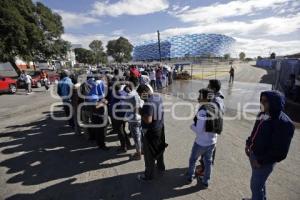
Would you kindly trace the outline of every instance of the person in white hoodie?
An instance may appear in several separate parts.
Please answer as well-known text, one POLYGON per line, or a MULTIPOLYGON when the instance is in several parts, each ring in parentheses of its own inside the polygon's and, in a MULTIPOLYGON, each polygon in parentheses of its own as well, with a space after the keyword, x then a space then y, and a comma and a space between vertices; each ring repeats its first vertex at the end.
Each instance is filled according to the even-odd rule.
POLYGON ((204 168, 204 175, 201 181, 204 188, 208 187, 212 169, 213 152, 215 148, 217 141, 217 134, 214 128, 217 125, 214 120, 214 115, 216 108, 216 104, 212 101, 214 98, 214 92, 207 88, 199 90, 199 96, 198 101, 201 105, 194 119, 194 123, 191 125, 191 129, 196 133, 196 137, 191 153, 189 161, 188 182, 191 183, 194 177, 196 167, 196 163, 200 156, 204 157, 203 158, 205 170, 204 168), (209 122, 215 122, 213 123, 207 123, 209 122))

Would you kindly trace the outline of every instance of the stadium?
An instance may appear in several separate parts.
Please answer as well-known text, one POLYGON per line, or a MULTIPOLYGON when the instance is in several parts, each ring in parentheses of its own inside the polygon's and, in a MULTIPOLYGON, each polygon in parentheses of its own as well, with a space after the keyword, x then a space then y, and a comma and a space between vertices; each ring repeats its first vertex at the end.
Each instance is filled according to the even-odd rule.
MULTIPOLYGON (((181 35, 177 36, 169 37, 164 40, 161 40, 161 58, 164 59, 181 58, 189 56, 194 57, 203 57, 207 56, 220 57, 227 53, 232 53, 233 47, 235 40, 231 37, 219 34, 194 34, 190 35, 181 35)), ((160 60, 158 42, 154 40, 151 40, 135 46, 133 52, 133 58, 135 61, 139 61, 160 60)))

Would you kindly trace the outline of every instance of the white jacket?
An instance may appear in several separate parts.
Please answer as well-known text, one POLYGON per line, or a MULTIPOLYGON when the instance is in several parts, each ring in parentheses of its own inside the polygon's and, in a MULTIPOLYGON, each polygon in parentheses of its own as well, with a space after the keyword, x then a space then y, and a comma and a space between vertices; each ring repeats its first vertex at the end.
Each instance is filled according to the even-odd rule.
POLYGON ((196 125, 194 124, 191 125, 191 129, 196 133, 196 137, 195 141, 198 145, 203 146, 209 146, 217 143, 217 135, 216 133, 208 132, 205 131, 206 118, 206 114, 207 115, 205 110, 202 109, 198 111, 197 116, 197 121, 196 125))

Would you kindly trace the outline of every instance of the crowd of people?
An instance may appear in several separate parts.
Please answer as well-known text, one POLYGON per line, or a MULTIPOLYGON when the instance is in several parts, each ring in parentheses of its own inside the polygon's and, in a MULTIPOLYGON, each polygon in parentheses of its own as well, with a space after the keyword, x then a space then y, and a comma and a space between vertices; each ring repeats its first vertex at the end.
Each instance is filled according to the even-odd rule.
MULTIPOLYGON (((63 99, 65 113, 69 118, 69 124, 79 134, 85 126, 90 140, 96 140, 99 149, 106 151, 110 149, 105 142, 108 126, 112 126, 112 133, 117 134, 120 142, 119 152, 126 152, 133 147, 136 151, 132 156, 132 160, 141 160, 144 156, 145 171, 136 178, 142 181, 148 181, 154 178, 156 169, 162 174, 166 169, 164 162, 164 153, 168 145, 165 138, 164 110, 162 97, 156 91, 162 88, 162 82, 163 76, 172 77, 169 72, 165 72, 160 66, 149 67, 144 70, 149 74, 145 76, 134 66, 130 66, 127 72, 126 68, 121 76, 120 69, 115 69, 113 75, 106 73, 101 75, 89 74, 83 83, 76 83, 71 79, 68 71, 63 71, 57 92, 63 99), (130 133, 124 131, 127 123, 130 133), (131 144, 130 137, 134 139, 134 145, 131 144), (76 109, 81 105, 81 109, 76 109)), ((260 102, 262 106, 251 134, 246 142, 245 152, 249 158, 252 169, 252 175, 250 183, 252 194, 252 200, 261 200, 266 199, 266 193, 265 184, 275 165, 286 158, 294 132, 294 126, 290 119, 283 111, 285 101, 281 93, 274 91, 261 92, 260 102)), ((196 177, 204 188, 209 188, 216 152, 217 137, 223 132, 223 117, 225 112, 224 97, 221 92, 221 80, 210 80, 208 86, 199 90, 199 108, 190 127, 196 136, 189 160, 187 174, 187 182, 191 183, 196 177), (198 159, 201 163, 196 167, 198 159)))

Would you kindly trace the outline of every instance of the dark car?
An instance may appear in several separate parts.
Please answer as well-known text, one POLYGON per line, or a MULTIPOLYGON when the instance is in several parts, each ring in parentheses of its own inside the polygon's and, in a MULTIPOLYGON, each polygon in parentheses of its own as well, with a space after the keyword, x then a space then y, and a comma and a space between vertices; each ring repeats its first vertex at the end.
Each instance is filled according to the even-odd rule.
POLYGON ((3 93, 8 92, 12 94, 16 93, 17 89, 17 85, 16 80, 12 79, 12 78, 0 76, 0 92, 3 93))

